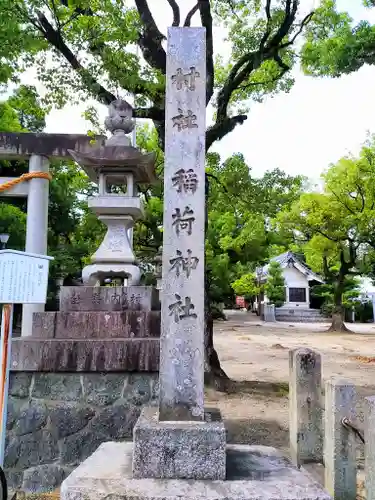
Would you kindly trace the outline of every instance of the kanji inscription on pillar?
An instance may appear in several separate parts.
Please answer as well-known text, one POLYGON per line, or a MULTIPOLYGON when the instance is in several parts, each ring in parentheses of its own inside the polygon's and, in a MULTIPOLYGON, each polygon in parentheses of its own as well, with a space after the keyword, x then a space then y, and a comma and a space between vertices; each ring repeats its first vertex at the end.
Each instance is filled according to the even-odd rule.
POLYGON ((178 131, 183 131, 184 129, 193 128, 198 128, 198 124, 196 123, 197 117, 195 114, 193 114, 192 110, 188 110, 186 114, 186 116, 183 111, 180 107, 177 112, 180 113, 172 118, 174 128, 176 126, 178 131))
POLYGON ((181 273, 185 272, 187 277, 189 278, 192 271, 197 267, 199 260, 197 257, 192 256, 192 252, 190 248, 187 251, 187 256, 183 256, 182 252, 179 250, 176 251, 176 257, 170 260, 171 267, 170 270, 176 270, 176 276, 179 277, 181 273))
POLYGON ((206 68, 205 28, 171 27, 168 31, 166 83, 166 128, 164 185, 163 274, 161 328, 160 391, 159 420, 202 420, 204 416, 204 256, 205 192, 206 68))
POLYGON ((176 208, 172 216, 172 226, 174 226, 177 237, 181 235, 179 234, 186 231, 187 235, 192 235, 193 229, 193 224, 195 221, 194 212, 189 206, 185 206, 182 213, 180 208, 176 208))
POLYGON ((171 78, 172 84, 176 85, 177 90, 187 89, 192 91, 196 91, 196 80, 201 77, 200 71, 196 71, 196 66, 191 66, 188 72, 185 72, 182 67, 177 68, 175 74, 172 74, 171 78))
POLYGON ((172 179, 172 185, 176 188, 178 193, 191 191, 193 193, 196 191, 198 183, 197 175, 192 168, 187 171, 180 169, 174 173, 172 179))

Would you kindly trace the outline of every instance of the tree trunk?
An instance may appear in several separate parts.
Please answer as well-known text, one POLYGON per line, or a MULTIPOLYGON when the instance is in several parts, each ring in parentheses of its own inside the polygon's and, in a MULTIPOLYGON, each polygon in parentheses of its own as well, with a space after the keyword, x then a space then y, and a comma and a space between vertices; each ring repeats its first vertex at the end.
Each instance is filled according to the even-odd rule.
MULTIPOLYGON (((213 338, 213 321, 211 309, 211 304, 208 291, 210 287, 210 271, 205 267, 205 290, 204 294, 205 300, 205 326, 204 337, 205 359, 205 383, 215 388, 216 390, 225 391, 228 386, 229 378, 221 367, 220 361, 217 353, 214 347, 213 338)), ((206 174, 205 181, 205 232, 207 231, 208 223, 208 212, 207 208, 208 204, 209 188, 209 182, 206 174)))
MULTIPOLYGON (((228 388, 230 382, 229 378, 222 368, 220 362, 219 358, 214 346, 213 339, 213 322, 207 288, 205 291, 205 329, 204 336, 205 358, 205 383, 217 390, 225 392, 228 388)), ((207 279, 205 279, 206 283, 207 279)))
POLYGON ((343 320, 343 315, 342 311, 335 310, 332 314, 332 321, 331 325, 328 330, 330 332, 336 332, 340 333, 345 332, 350 332, 350 331, 346 326, 343 320))
POLYGON ((342 296, 344 288, 344 283, 345 275, 340 273, 335 287, 334 294, 334 307, 332 313, 332 321, 331 325, 328 330, 330 332, 335 332, 339 333, 346 332, 351 332, 346 326, 344 322, 344 313, 342 305, 342 296))

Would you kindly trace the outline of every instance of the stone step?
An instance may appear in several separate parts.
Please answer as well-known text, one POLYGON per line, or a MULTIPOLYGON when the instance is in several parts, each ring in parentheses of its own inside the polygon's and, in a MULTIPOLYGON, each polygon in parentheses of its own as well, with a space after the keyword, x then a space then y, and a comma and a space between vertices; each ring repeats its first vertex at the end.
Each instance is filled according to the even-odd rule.
POLYGON ((312 310, 306 309, 304 311, 300 309, 300 310, 295 311, 297 310, 280 309, 276 309, 275 311, 276 315, 285 316, 307 317, 312 318, 318 318, 322 316, 321 312, 316 310, 312 310))
POLYGON ((309 309, 297 309, 277 308, 275 311, 275 316, 277 321, 290 322, 326 322, 330 320, 323 316, 319 310, 309 309))
POLYGON ((321 316, 321 314, 320 310, 312 309, 295 309, 281 308, 277 308, 275 309, 276 313, 285 314, 296 315, 317 316, 321 316))
POLYGON ((313 317, 322 316, 321 312, 318 310, 308 311, 310 310, 301 311, 303 310, 298 310, 276 309, 276 313, 283 314, 281 315, 301 316, 308 316, 313 317))
POLYGON ((118 338, 139 338, 160 337, 160 311, 131 311, 127 310, 122 312, 108 312, 104 311, 94 312, 46 312, 34 313, 32 333, 32 337, 36 338, 75 339, 95 339, 118 338))
POLYGON ((327 323, 330 321, 329 318, 321 317, 323 316, 317 317, 312 317, 308 316, 304 317, 300 316, 295 317, 291 316, 283 315, 276 315, 276 320, 281 322, 300 323, 327 323))
POLYGON ((145 311, 156 310, 160 310, 159 291, 153 287, 145 286, 113 287, 71 286, 60 288, 60 311, 66 312, 77 311, 108 311, 141 310, 145 311))
POLYGON ((13 339, 11 355, 11 371, 52 372, 113 372, 136 371, 156 372, 159 368, 159 358, 160 344, 158 338, 126 339, 84 339, 80 340, 74 339, 44 339, 28 337, 13 339))

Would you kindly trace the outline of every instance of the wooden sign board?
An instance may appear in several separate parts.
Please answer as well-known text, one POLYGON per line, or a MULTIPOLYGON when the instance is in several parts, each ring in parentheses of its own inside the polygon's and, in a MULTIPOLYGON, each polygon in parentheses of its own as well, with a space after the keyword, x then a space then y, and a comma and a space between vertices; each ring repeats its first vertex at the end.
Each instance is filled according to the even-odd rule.
POLYGON ((0 251, 0 303, 5 304, 45 304, 47 295, 49 262, 53 257, 6 249, 0 251))

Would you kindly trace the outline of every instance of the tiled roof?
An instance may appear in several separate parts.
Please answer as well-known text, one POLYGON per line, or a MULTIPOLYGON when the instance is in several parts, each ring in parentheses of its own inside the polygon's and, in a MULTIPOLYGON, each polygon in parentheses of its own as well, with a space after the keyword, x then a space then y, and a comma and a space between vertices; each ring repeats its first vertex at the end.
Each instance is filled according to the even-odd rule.
MULTIPOLYGON (((300 260, 297 257, 293 252, 289 251, 274 257, 270 259, 270 262, 278 262, 281 266, 283 268, 287 267, 289 264, 296 265, 295 267, 308 277, 309 280, 314 280, 324 283, 323 279, 318 275, 312 271, 300 260)), ((258 278, 263 279, 268 275, 269 262, 268 264, 262 267, 257 268, 256 273, 258 278)))

